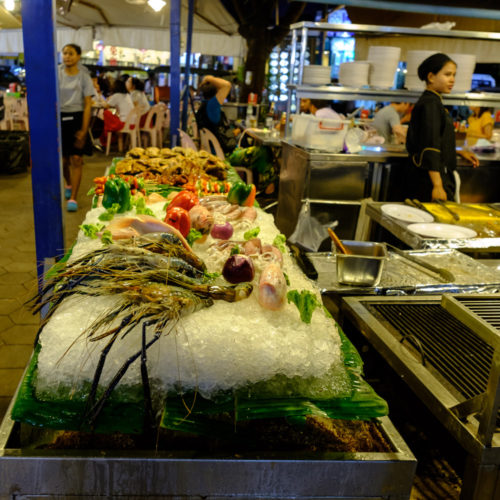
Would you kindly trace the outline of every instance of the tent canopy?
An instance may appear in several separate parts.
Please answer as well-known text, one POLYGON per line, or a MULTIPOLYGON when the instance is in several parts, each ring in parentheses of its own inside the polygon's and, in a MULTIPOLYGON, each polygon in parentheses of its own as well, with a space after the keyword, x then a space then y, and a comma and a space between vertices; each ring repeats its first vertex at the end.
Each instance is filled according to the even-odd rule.
MULTIPOLYGON (((65 13, 61 9, 57 9, 57 49, 68 43, 77 43, 85 51, 92 49, 93 40, 101 40, 106 45, 120 46, 139 49, 149 49, 166 51, 170 50, 170 11, 168 3, 160 12, 156 12, 143 0, 108 0, 99 3, 91 0, 74 0, 71 4, 69 11, 65 13)), ((238 33, 238 24, 222 5, 219 0, 196 0, 193 29, 192 52, 199 52, 208 55, 237 56, 243 57, 246 45, 244 40, 238 33)), ((23 52, 22 29, 0 30, 0 52, 5 53, 23 52)), ((183 49, 187 25, 188 0, 182 0, 181 19, 181 47, 183 49)))

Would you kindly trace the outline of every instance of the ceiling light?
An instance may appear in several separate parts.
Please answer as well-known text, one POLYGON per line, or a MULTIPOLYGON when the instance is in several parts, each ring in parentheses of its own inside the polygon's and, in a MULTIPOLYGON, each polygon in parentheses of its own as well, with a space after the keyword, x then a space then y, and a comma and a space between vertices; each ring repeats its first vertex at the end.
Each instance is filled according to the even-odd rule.
POLYGON ((163 0, 148 0, 148 4, 155 12, 159 12, 165 5, 167 3, 163 0))
POLYGON ((15 8, 15 1, 13 0, 4 0, 4 6, 7 11, 13 11, 15 8))

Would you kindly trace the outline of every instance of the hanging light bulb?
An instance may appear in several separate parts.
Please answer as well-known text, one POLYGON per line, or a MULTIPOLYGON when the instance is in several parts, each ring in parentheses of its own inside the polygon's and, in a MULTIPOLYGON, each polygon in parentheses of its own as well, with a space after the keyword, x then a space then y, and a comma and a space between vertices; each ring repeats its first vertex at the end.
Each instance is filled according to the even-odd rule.
POLYGON ((163 0, 148 0, 148 4, 155 12, 159 12, 165 5, 167 3, 163 0))
POLYGON ((4 0, 4 6, 7 11, 13 11, 15 8, 15 1, 13 0, 4 0))

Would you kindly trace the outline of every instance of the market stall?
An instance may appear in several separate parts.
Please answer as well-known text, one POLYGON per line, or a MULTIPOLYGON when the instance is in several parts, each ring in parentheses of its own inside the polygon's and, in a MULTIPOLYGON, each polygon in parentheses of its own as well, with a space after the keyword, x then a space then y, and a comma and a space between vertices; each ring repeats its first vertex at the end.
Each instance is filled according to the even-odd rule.
POLYGON ((362 379, 362 360, 321 304, 319 290, 304 276, 291 257, 271 216, 253 205, 255 189, 239 181, 234 171, 211 154, 178 148, 134 148, 125 159, 114 160, 108 176, 95 179, 94 208, 87 214, 71 254, 45 277, 45 287, 33 302, 35 311, 49 305, 31 361, 1 430, 0 494, 93 494, 180 495, 238 495, 248 498, 313 497, 408 498, 416 462, 387 419, 387 406, 362 379), (165 476, 165 482, 150 479, 165 476))

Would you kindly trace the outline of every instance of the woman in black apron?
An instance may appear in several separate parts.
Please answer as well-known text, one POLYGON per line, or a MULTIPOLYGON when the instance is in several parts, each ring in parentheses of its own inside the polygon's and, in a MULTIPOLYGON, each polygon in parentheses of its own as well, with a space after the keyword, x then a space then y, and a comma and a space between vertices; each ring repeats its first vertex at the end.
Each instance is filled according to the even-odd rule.
MULTIPOLYGON (((406 183, 405 190, 408 198, 416 198, 422 201, 443 200, 456 200, 456 184, 455 173, 457 168, 455 134, 452 120, 442 102, 442 94, 450 93, 455 82, 456 63, 445 54, 438 53, 429 57, 421 63, 418 69, 418 77, 426 83, 426 88, 416 104, 412 112, 406 142, 410 163, 410 173, 406 183)), ((472 163, 474 167, 479 165, 478 159, 473 153, 464 150, 458 153, 472 163)))

